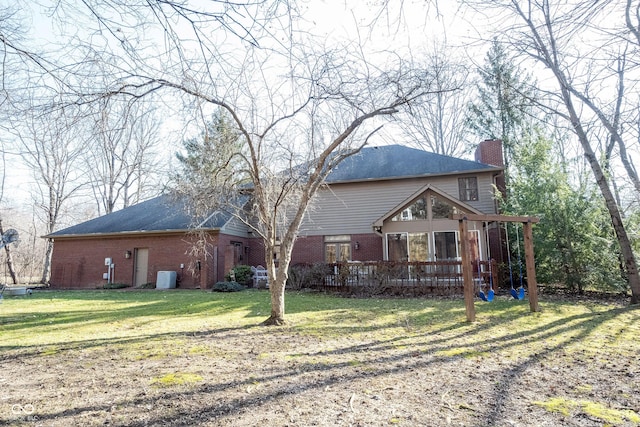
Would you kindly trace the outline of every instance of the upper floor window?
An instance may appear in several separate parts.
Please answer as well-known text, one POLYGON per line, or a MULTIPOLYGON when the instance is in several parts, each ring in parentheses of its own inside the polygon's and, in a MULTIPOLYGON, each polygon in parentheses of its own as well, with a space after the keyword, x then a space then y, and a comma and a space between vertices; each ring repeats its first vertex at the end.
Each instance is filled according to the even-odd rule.
POLYGON ((478 190, 477 177, 464 177, 458 179, 459 189, 459 199, 462 201, 478 201, 478 190))

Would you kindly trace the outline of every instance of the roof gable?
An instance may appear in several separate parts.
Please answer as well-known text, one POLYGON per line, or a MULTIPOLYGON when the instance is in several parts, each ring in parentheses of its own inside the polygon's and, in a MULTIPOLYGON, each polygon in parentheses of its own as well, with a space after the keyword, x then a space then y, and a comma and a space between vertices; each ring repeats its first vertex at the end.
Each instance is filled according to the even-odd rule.
POLYGON ((451 204, 458 207, 466 212, 476 214, 481 214, 481 212, 469 205, 461 201, 441 190, 429 184, 427 184, 411 195, 402 201, 373 223, 373 227, 382 227, 384 222, 388 219, 396 215, 399 211, 403 210, 406 206, 422 195, 428 192, 436 194, 441 198, 447 201, 451 204))
POLYGON ((365 147, 359 152, 345 159, 328 175, 326 182, 332 183, 367 180, 376 180, 433 175, 442 175, 460 173, 468 173, 480 171, 499 171, 503 168, 473 161, 442 155, 400 145, 389 145, 376 147, 365 147))

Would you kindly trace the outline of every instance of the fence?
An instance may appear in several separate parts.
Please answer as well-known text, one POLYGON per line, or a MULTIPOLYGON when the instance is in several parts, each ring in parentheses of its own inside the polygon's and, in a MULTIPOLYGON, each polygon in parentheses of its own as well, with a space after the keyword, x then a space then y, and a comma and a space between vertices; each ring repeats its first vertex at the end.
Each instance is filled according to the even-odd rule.
MULTIPOLYGON (((304 287, 332 292, 366 296, 379 295, 419 296, 424 295, 463 295, 462 263, 458 259, 421 262, 393 262, 389 261, 351 262, 329 264, 297 265, 292 267, 290 277, 289 288, 297 288, 304 287)), ((496 269, 495 261, 480 261, 473 264, 473 276, 476 287, 485 286, 494 280, 496 269)))

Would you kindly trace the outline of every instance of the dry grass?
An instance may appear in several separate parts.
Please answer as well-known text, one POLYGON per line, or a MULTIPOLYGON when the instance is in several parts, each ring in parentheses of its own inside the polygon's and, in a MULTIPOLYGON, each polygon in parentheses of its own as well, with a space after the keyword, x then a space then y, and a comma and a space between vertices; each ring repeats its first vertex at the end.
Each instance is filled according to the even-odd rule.
POLYGON ((269 315, 267 291, 221 294, 196 291, 86 291, 82 292, 36 292, 31 297, 7 298, 0 307, 1 362, 0 424, 32 426, 107 425, 305 426, 454 425, 475 426, 640 425, 640 310, 613 303, 541 300, 542 313, 529 313, 527 303, 502 298, 491 304, 477 302, 477 323, 464 323, 464 302, 456 300, 410 299, 347 299, 304 293, 287 295, 288 325, 281 327, 256 326, 269 315))

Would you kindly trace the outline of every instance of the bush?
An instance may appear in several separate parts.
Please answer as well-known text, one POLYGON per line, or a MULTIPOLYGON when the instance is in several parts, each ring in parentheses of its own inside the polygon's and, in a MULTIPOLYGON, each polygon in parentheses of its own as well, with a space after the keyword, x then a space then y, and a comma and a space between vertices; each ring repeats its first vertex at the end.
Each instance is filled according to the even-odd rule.
POLYGON ((156 285, 155 282, 148 282, 137 286, 136 289, 155 289, 156 285))
POLYGON ((289 277, 287 283, 287 288, 291 290, 298 290, 306 288, 315 288, 322 287, 326 276, 331 275, 333 270, 330 265, 322 263, 316 264, 297 264, 291 267, 289 273, 289 277))
MULTIPOLYGON (((249 285, 252 281, 252 274, 251 267, 247 265, 238 265, 233 268, 235 278, 235 282, 244 285, 249 285)), ((225 279, 228 283, 232 281, 229 272, 225 275, 225 279)))
POLYGON ((218 282, 213 286, 212 291, 215 292, 235 292, 244 290, 246 288, 238 282, 230 281, 225 281, 223 282, 218 282))
POLYGON ((130 285, 126 283, 106 283, 103 285, 103 289, 120 289, 130 287, 130 285))

